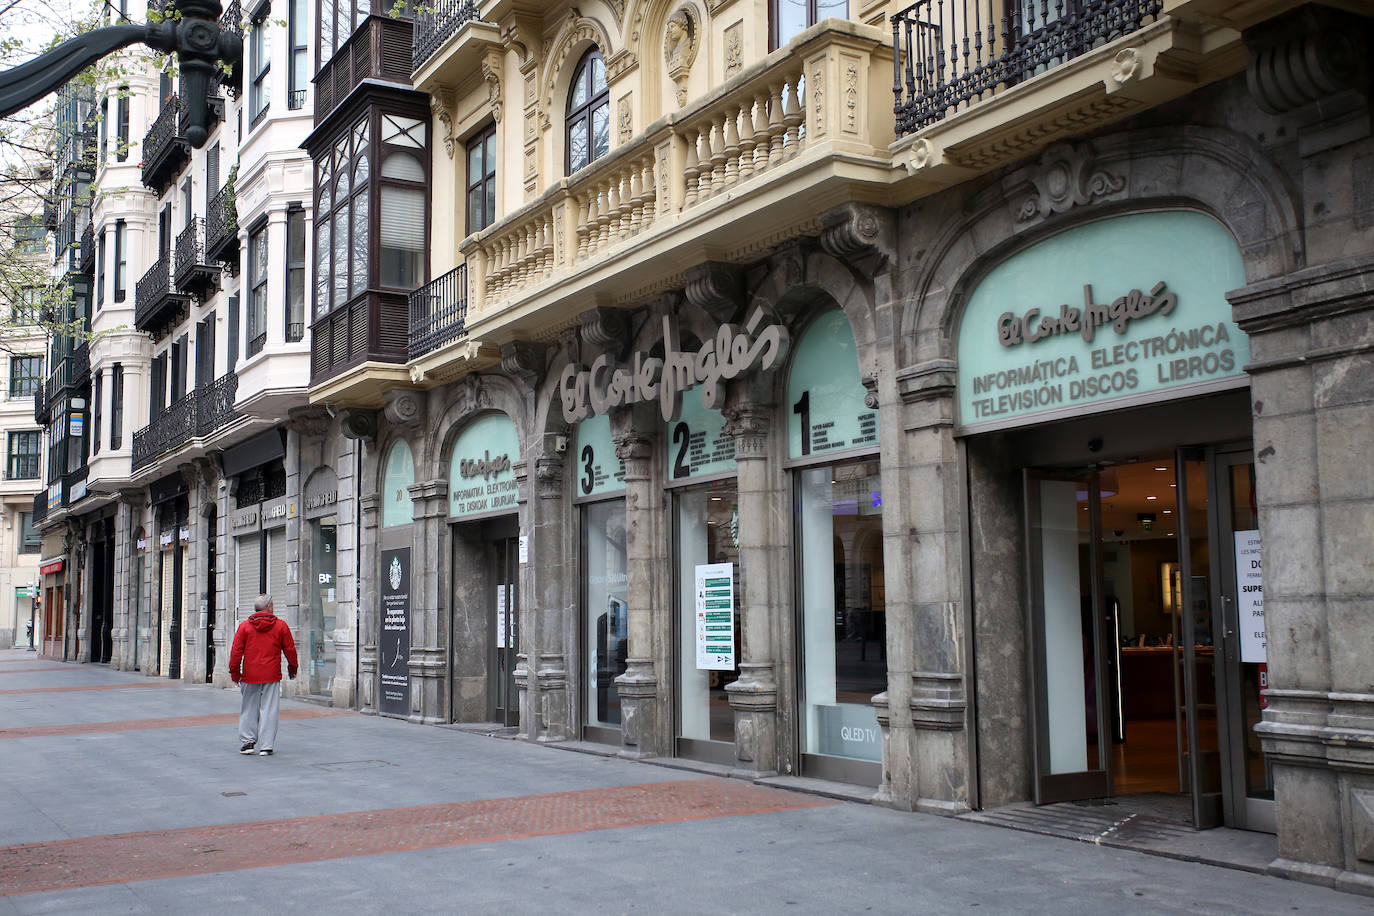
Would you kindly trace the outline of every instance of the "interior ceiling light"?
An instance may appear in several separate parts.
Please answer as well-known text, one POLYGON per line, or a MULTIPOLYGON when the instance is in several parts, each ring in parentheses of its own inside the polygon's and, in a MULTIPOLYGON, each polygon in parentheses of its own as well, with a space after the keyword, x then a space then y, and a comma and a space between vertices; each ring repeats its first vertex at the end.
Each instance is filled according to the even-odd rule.
POLYGON ((1157 466, 1153 469, 1156 471, 1166 471, 1169 469, 1165 466, 1157 466))

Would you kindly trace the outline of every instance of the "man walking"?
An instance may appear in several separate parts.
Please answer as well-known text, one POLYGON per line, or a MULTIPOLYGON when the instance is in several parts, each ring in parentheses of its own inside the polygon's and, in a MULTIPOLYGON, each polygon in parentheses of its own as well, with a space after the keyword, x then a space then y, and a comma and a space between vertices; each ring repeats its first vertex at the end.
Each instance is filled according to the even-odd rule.
POLYGON ((241 754, 267 756, 272 755, 277 730, 281 689, 281 656, 285 654, 290 680, 297 676, 298 662, 294 641, 289 626, 273 614, 273 600, 264 593, 255 600, 255 613, 237 627, 230 654, 229 667, 232 680, 241 686, 241 707, 240 726, 241 754))

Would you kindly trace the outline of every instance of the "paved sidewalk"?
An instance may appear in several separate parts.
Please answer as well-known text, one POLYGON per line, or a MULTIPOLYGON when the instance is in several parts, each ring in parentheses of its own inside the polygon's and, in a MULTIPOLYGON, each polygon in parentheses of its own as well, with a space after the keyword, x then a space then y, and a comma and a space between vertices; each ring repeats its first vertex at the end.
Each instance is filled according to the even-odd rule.
POLYGON ((0 913, 594 913, 1057 913, 1372 913, 1374 900, 1273 878, 949 819, 918 815, 443 728, 425 727, 287 700, 275 757, 245 757, 236 753, 237 692, 156 680, 94 666, 58 666, 31 653, 5 650, 0 659, 0 913))

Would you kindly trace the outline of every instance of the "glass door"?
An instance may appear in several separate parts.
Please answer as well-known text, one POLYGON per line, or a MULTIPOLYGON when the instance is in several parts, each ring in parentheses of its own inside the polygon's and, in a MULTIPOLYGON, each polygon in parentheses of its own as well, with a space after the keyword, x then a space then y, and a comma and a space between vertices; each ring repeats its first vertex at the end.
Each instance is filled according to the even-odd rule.
POLYGON ((1213 542, 1218 546, 1213 553, 1212 576, 1219 586, 1215 591, 1221 609, 1222 661, 1217 676, 1217 689, 1222 708, 1223 815, 1227 827, 1275 832, 1273 769, 1263 753, 1255 730, 1267 702, 1261 691, 1267 687, 1267 663, 1262 584, 1262 539, 1259 527, 1252 451, 1247 449, 1213 450, 1209 456, 1211 484, 1217 504, 1211 514, 1213 542))
POLYGON ((1104 606, 1100 550, 1100 494, 1098 473, 1068 474, 1027 470, 1025 476, 1029 590, 1027 636, 1034 695, 1032 718, 1035 737, 1034 796, 1036 804, 1113 794, 1109 767, 1111 735, 1107 684, 1114 680, 1103 661, 1115 658, 1107 649, 1107 633, 1097 609, 1104 606))
POLYGON ((492 596, 490 605, 493 639, 494 663, 490 669, 492 673, 491 693, 493 705, 493 720, 510 727, 519 723, 518 692, 514 678, 518 652, 519 591, 518 586, 518 539, 514 537, 501 537, 490 542, 492 596))

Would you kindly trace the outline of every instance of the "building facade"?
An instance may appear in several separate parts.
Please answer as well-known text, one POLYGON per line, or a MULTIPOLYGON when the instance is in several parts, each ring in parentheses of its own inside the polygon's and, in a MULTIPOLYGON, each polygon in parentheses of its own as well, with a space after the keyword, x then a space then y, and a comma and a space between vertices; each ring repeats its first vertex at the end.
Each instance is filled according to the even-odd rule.
POLYGON ((228 265, 197 287, 150 272, 173 295, 135 321, 152 339, 147 425, 136 435, 127 482, 111 487, 115 625, 130 635, 118 665, 224 684, 224 639, 259 591, 270 591, 309 657, 298 691, 417 723, 490 722, 542 743, 582 742, 752 778, 820 778, 893 808, 951 814, 1027 801, 1160 798, 1187 823, 1276 832, 1276 872, 1368 893, 1374 886, 1374 630, 1366 622, 1374 481, 1351 456, 1369 444, 1374 199, 1370 189, 1370 20, 1356 3, 1086 2, 1065 10, 937 3, 788 6, 681 3, 451 4, 393 16, 342 3, 288 16, 283 42, 270 8, 246 10, 243 84, 206 148, 233 149, 233 185, 197 178, 202 152, 143 180, 174 227, 213 189, 232 187, 236 232, 205 250, 228 265))

